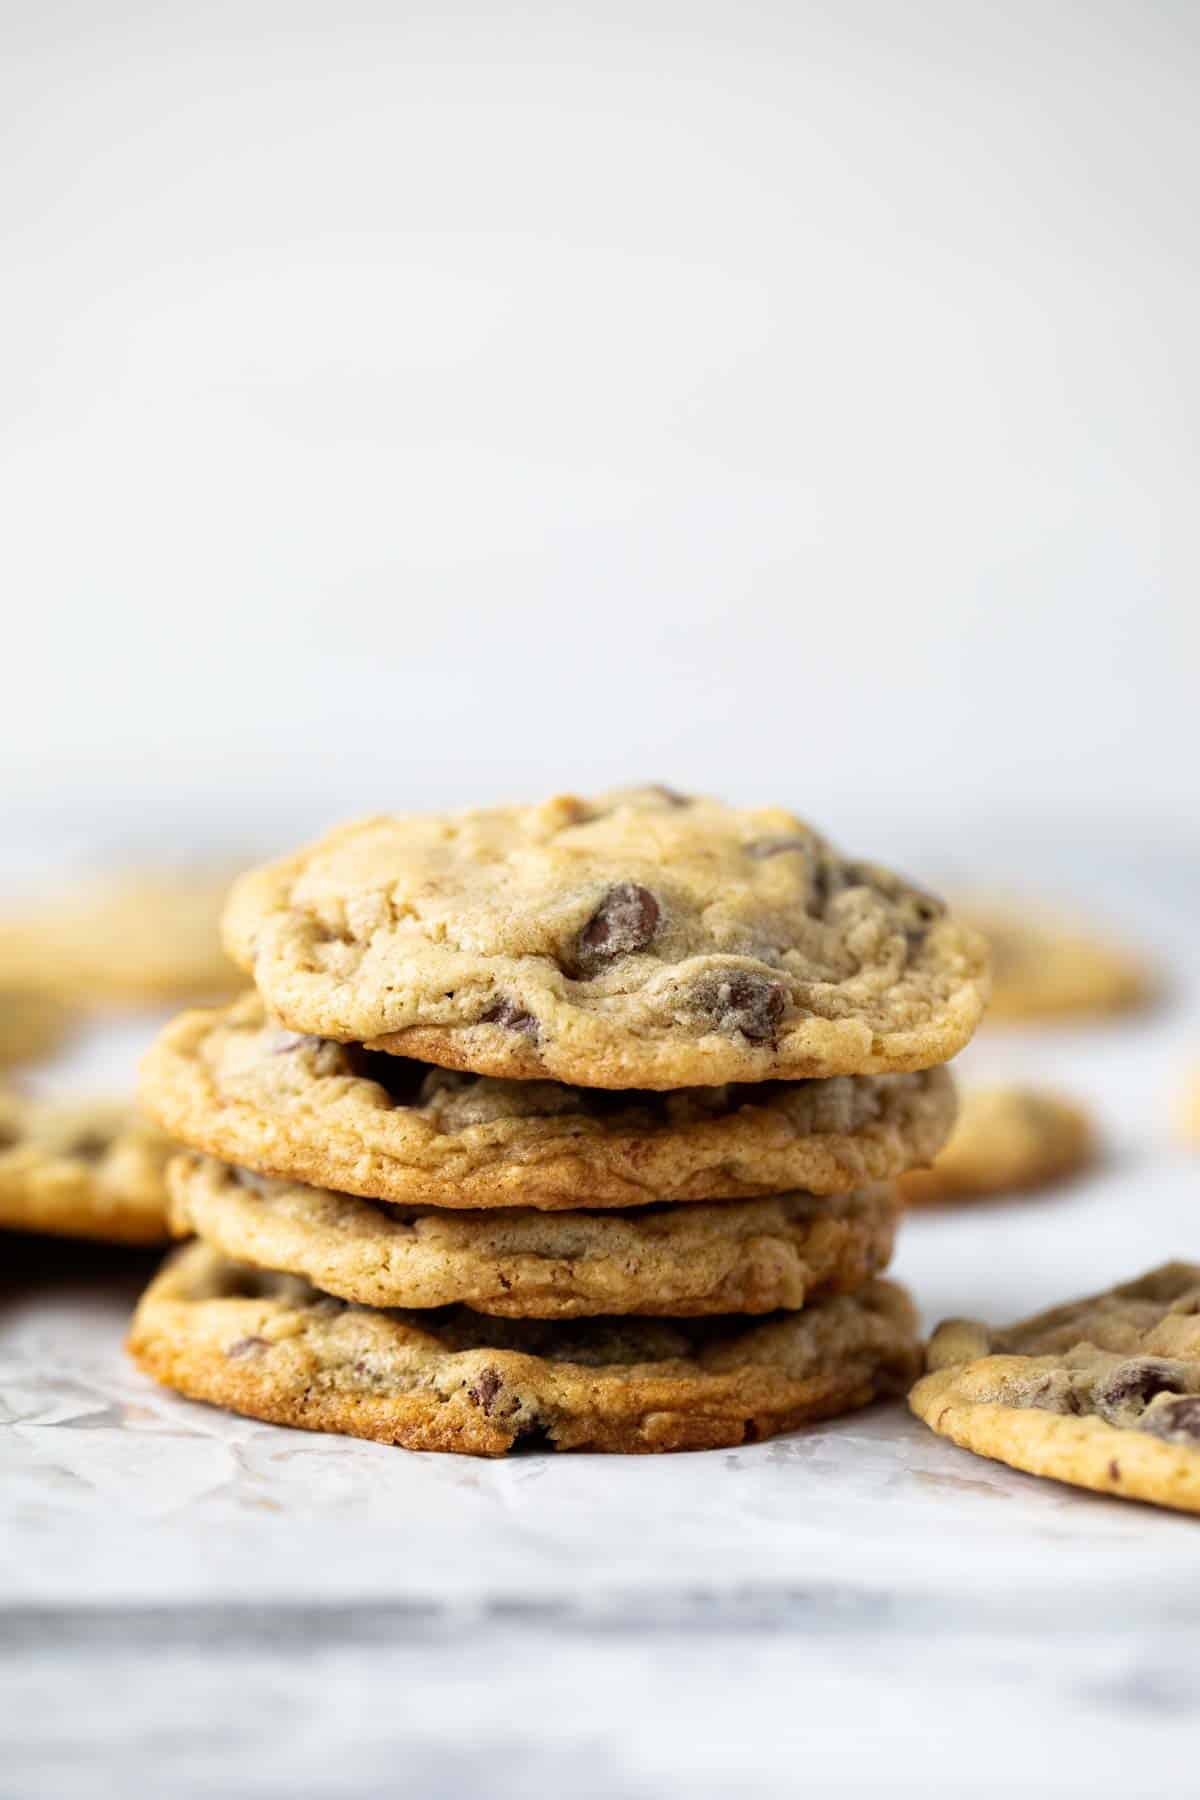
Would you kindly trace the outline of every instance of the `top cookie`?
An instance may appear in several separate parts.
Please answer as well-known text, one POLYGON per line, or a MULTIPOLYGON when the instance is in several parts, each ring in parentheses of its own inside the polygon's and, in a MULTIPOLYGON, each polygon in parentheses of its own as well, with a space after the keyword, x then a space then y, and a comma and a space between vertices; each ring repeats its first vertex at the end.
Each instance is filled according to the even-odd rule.
POLYGON ((947 917, 940 902, 876 866, 844 860, 809 827, 782 810, 738 811, 713 801, 647 788, 586 801, 567 795, 533 808, 500 808, 448 816, 377 817, 343 827, 299 854, 240 878, 225 913, 226 943, 276 1014, 293 1029, 489 1075, 556 1079, 586 1086, 656 1088, 920 1069, 947 1060, 971 1037, 987 995, 987 953, 982 940, 947 917))

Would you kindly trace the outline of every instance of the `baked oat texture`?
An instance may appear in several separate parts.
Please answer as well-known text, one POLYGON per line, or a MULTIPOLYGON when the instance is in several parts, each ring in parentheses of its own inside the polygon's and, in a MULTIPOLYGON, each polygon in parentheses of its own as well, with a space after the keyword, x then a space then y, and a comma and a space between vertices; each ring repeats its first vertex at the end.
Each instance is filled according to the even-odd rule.
POLYGON ((932 1160, 949 1133, 956 1107, 952 1079, 944 1068, 908 1074, 643 1092, 617 1092, 470 1075, 293 1032, 266 1020, 261 1001, 252 993, 224 1011, 185 1013, 166 1029, 143 1063, 141 1101, 169 1134, 192 1147, 251 1169, 377 1199, 468 1209, 512 1205, 541 1208, 626 1207, 653 1202, 745 1197, 789 1191, 844 1192, 932 1160))
POLYGON ((247 1270, 197 1243, 176 1254, 148 1289, 135 1314, 128 1346, 143 1370, 186 1395, 271 1422, 364 1437, 413 1449, 499 1456, 521 1441, 558 1450, 648 1452, 712 1448, 744 1443, 851 1410, 906 1388, 916 1365, 916 1321, 908 1295, 888 1282, 873 1282, 856 1294, 748 1325, 744 1320, 497 1320, 457 1307, 422 1313, 373 1310, 323 1297, 301 1280, 247 1270))
POLYGON ((1200 1511, 1200 1265, 1174 1261, 1124 1286, 1051 1310, 1002 1331, 962 1320, 941 1325, 928 1345, 927 1374, 913 1387, 909 1405, 930 1427, 961 1446, 1021 1470, 1102 1492, 1189 1511, 1200 1511))
POLYGON ((1096 1133, 1090 1115, 1075 1102, 1054 1091, 1024 1084, 965 1090, 961 1097, 958 1120, 946 1146, 930 1168, 915 1169, 901 1177, 901 1192, 907 1204, 922 1206, 1036 1190, 1065 1180, 1087 1168, 1097 1157, 1096 1133))
POLYGON ((166 1166, 174 1148, 151 1123, 121 1101, 38 1102, 0 1093, 0 1228, 132 1244, 157 1243, 168 1238, 166 1166))
POLYGON ((646 788, 589 801, 566 795, 542 804, 440 816, 377 817, 344 827, 297 854, 237 881, 225 915, 226 943, 276 1014, 293 1029, 495 1076, 556 1079, 585 1086, 658 1088, 911 1070, 945 1061, 971 1037, 987 995, 987 954, 981 939, 946 915, 940 902, 879 867, 845 860, 796 816, 781 810, 738 811, 716 802, 646 788))
POLYGON ((61 893, 44 896, 21 910, 0 911, 0 982, 33 986, 51 992, 74 1004, 137 1005, 180 996, 215 997, 232 992, 238 985, 236 972, 221 946, 218 920, 233 871, 206 870, 133 870, 119 875, 90 875, 61 893))
POLYGON ((1139 1009, 1154 1001, 1159 984, 1147 959, 1076 922, 1011 901, 982 901, 963 896, 955 905, 956 914, 987 940, 991 950, 992 988, 987 1013, 988 1021, 1034 1021, 1101 1016, 1139 1009))
POLYGON ((691 1316, 799 1309, 815 1295, 855 1290, 888 1264, 899 1206, 893 1183, 825 1199, 799 1194, 685 1207, 661 1206, 625 1212, 549 1213, 517 1208, 468 1213, 390 1205, 246 1173, 204 1156, 178 1156, 170 1168, 171 1222, 178 1235, 196 1234, 231 1260, 302 1276, 324 1292, 369 1306, 427 1308, 460 1303, 493 1316, 554 1319, 603 1314, 691 1316))

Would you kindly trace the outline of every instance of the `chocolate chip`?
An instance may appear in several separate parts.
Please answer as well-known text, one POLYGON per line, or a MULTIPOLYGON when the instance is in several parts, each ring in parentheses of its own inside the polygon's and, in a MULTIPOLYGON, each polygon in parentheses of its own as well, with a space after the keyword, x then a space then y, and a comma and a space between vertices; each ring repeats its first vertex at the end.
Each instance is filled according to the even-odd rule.
POLYGON ((1157 1358, 1136 1358, 1120 1362, 1095 1389, 1095 1403, 1103 1410, 1133 1403, 1147 1404, 1159 1394, 1182 1394, 1186 1388, 1184 1365, 1157 1358))
POLYGON ((251 1335, 237 1341, 226 1349, 226 1358, 239 1358, 247 1356, 256 1356, 268 1347, 268 1340, 258 1335, 251 1335))
POLYGON ((480 1373, 475 1383, 466 1389, 468 1396, 486 1415, 490 1417, 498 1394, 502 1386, 502 1378, 498 1370, 493 1366, 487 1366, 480 1373))
POLYGON ((666 804, 674 808, 682 808, 691 804, 691 797, 683 794, 662 783, 649 783, 644 790, 657 796, 666 804))
POLYGON ((1108 1465, 1108 1475, 1111 1480, 1115 1482, 1120 1480, 1121 1472, 1119 1462, 1115 1459, 1111 1459, 1108 1465))
POLYGON ((632 882, 623 882, 610 889, 580 934, 576 948, 575 964, 578 973, 586 978, 616 958, 645 949, 652 941, 661 920, 661 909, 656 898, 647 888, 632 882))
POLYGON ((780 980, 750 971, 732 970, 711 975, 696 989, 695 1000, 721 1030, 729 1034, 740 1033, 753 1042, 764 1042, 772 1039, 786 1006, 786 989, 780 980))
POLYGON ((1149 1408, 1138 1422, 1139 1428, 1156 1436, 1168 1439, 1180 1438, 1194 1442, 1200 1442, 1200 1395, 1188 1395, 1166 1402, 1163 1406, 1149 1408))
POLYGON ((528 1036, 536 1043, 540 1037, 540 1024, 533 1014, 519 1007, 513 1001, 502 997, 480 1016, 480 1022, 498 1024, 510 1030, 528 1036))
POLYGON ((775 836, 751 841, 742 846, 745 854, 755 860, 765 860, 782 854, 794 852, 808 853, 810 845, 807 840, 794 836, 775 836))

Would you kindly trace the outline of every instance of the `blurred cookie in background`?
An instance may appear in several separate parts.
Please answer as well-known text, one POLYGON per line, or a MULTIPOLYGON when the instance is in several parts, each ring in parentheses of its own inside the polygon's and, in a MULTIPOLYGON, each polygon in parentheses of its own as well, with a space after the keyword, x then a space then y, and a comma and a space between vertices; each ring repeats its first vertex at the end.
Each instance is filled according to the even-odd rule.
POLYGON ((1097 1137, 1091 1117, 1074 1101, 1055 1091, 1030 1086, 1010 1085, 969 1090, 961 1098, 957 1123, 947 1143, 930 1168, 913 1170, 900 1178, 901 1195, 908 1205, 924 1206, 1028 1192, 1065 1180, 1095 1163, 1098 1155, 1097 1137))
POLYGON ((992 993, 984 1021, 1085 1018, 1136 1010, 1150 1005, 1157 997, 1159 983, 1149 960, 1066 917, 1036 907, 1026 908, 1016 899, 983 899, 964 895, 956 904, 956 914, 986 938, 992 951, 992 993))
POLYGON ((1200 1069, 1196 1069, 1192 1074, 1177 1102, 1176 1113, 1178 1129, 1185 1141, 1195 1148, 1200 1148, 1200 1069))
POLYGON ((195 869, 130 869, 120 873, 90 875, 37 901, 12 902, 0 909, 0 986, 23 984, 84 1005, 145 1005, 176 997, 229 995, 241 984, 219 941, 219 917, 234 868, 212 866, 195 869))
POLYGON ((166 1164, 175 1147, 126 1101, 39 1102, 0 1092, 0 1228, 125 1244, 153 1244, 167 1239, 166 1164))
POLYGON ((71 1030, 72 1014, 64 1002, 52 994, 30 988, 3 986, 0 990, 0 1063, 7 1064, 32 1061, 49 1055, 59 1048, 71 1030))

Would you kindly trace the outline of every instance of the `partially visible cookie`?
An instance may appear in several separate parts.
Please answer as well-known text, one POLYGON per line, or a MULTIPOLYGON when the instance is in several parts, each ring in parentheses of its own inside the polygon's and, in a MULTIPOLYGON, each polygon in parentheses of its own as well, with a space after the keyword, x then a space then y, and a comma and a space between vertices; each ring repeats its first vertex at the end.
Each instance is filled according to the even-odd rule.
POLYGON ((0 1093, 0 1228, 134 1244, 162 1242, 168 1237, 166 1167, 174 1148, 160 1132, 123 1101, 39 1102, 0 1093))
POLYGON ((991 951, 992 983, 987 1020, 1033 1020, 1106 1015, 1144 1007, 1154 999, 1158 984, 1146 958, 1069 921, 1040 911, 1023 911, 1016 902, 982 902, 963 898, 956 906, 957 915, 987 939, 991 951))
POLYGON ((53 992, 73 1004, 142 1004, 179 996, 220 996, 238 986, 236 973, 220 944, 219 917, 231 873, 212 870, 144 870, 111 876, 95 875, 80 879, 71 888, 20 908, 0 910, 0 982, 31 985, 53 992))
POLYGON ((1096 1133, 1090 1116, 1077 1104, 1057 1092, 1025 1085, 967 1089, 961 1097, 957 1124, 931 1168, 912 1168, 900 1181, 901 1194, 909 1205, 924 1205, 1034 1190, 1067 1178, 1089 1166, 1097 1155, 1096 1133))
POLYGON ((1191 1511, 1200 1511, 1200 1265, 1171 1262, 1126 1285, 1046 1312, 1002 1331, 962 1320, 940 1325, 929 1344, 926 1375, 912 1388, 910 1408, 937 1432, 965 1448, 1025 1471, 1095 1490, 1191 1511))
POLYGON ((762 1438, 865 1405, 877 1396, 904 1391, 917 1364, 915 1311, 903 1289, 875 1281, 857 1293, 747 1326, 743 1319, 685 1320, 607 1319, 566 1321, 496 1320, 458 1306, 424 1313, 373 1310, 329 1299, 295 1278, 256 1273, 196 1244, 176 1254, 150 1286, 135 1313, 128 1348, 145 1371, 181 1393, 276 1423, 363 1437, 414 1449, 498 1456, 523 1441, 558 1450, 650 1452, 721 1447, 762 1438))
POLYGON ((799 1309, 817 1295, 854 1290, 888 1264, 899 1206, 892 1183, 825 1200, 801 1194, 684 1207, 645 1207, 630 1212, 550 1213, 515 1208, 476 1213, 394 1206, 246 1173, 205 1157, 181 1154, 170 1167, 171 1223, 179 1236, 193 1232, 232 1260, 302 1276, 326 1293, 369 1306, 423 1308, 459 1303, 493 1316, 554 1319, 603 1314, 689 1316, 799 1309))
POLYGON ((1200 1147, 1200 1071, 1192 1076, 1180 1099, 1178 1106, 1178 1123, 1180 1131, 1185 1140, 1195 1146, 1200 1147))
POLYGON ((439 816, 381 816, 345 826, 300 853, 244 876, 234 885, 224 920, 226 943, 277 1016, 293 1029, 482 1074, 561 1081, 590 1087, 654 1089, 921 1069, 948 1060, 972 1035, 987 995, 987 954, 981 939, 946 914, 941 902, 876 865, 847 860, 793 814, 775 808, 747 812, 657 788, 586 799, 564 795, 541 804, 439 816))
POLYGON ((670 1093, 587 1090, 548 1081, 510 1081, 461 1073, 288 1031, 265 1019, 261 1001, 252 993, 224 1011, 187 1013, 171 1023, 143 1062, 141 1100, 171 1137, 245 1167, 372 1198, 456 1208, 511 1206, 572 1209, 749 1196, 787 1191, 843 1192, 933 1158, 950 1130, 956 1108, 952 1080, 943 1068, 913 1074, 699 1088, 670 1093))
POLYGON ((53 995, 36 989, 16 986, 0 989, 0 1063, 28 1061, 48 1055, 54 1051, 68 1034, 72 1016, 68 1008, 53 995))

